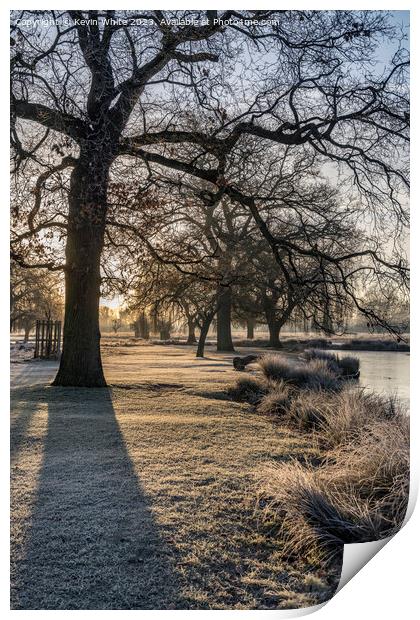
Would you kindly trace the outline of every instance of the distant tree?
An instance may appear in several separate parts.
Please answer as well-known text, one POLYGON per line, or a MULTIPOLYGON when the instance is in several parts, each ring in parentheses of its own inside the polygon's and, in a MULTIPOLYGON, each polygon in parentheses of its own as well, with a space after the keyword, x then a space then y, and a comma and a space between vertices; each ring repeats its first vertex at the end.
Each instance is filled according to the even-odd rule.
MULTIPOLYGON (((397 285, 393 287, 388 286, 386 290, 379 290, 376 285, 365 291, 365 303, 371 309, 372 313, 384 316, 387 323, 392 326, 396 333, 404 333, 409 331, 410 321, 410 314, 409 301, 406 296, 401 295, 400 287, 397 285)), ((374 331, 377 327, 374 323, 366 322, 367 331, 374 331)))
MULTIPOLYGON (((139 316, 136 322, 139 337, 146 337, 141 335, 145 322, 149 330, 151 327, 160 334, 160 338, 165 340, 170 338, 170 331, 175 322, 185 323, 188 331, 187 344, 196 344, 195 328, 201 329, 201 319, 203 312, 207 312, 208 308, 206 305, 208 300, 205 291, 212 291, 217 287, 215 282, 200 279, 194 272, 185 273, 177 268, 176 264, 167 264, 153 255, 138 261, 136 278, 132 278, 134 284, 127 294, 127 303, 129 308, 139 316)), ((214 316, 214 311, 210 319, 209 327, 214 316)), ((183 263, 183 268, 187 269, 187 265, 183 263)))
POLYGON ((120 318, 115 318, 113 319, 112 320, 112 329, 115 335, 116 334, 117 334, 119 330, 120 330, 122 326, 122 322, 120 318))
POLYGON ((58 274, 49 273, 42 270, 25 269, 12 262, 11 269, 10 316, 10 330, 20 328, 24 330, 24 342, 28 341, 30 332, 33 328, 37 319, 58 320, 62 318, 63 306, 62 282, 58 274))
POLYGON ((110 324, 112 315, 112 313, 111 309, 107 306, 101 305, 99 309, 99 316, 101 328, 108 328, 110 324))
POLYGON ((149 339, 150 335, 150 322, 145 310, 141 310, 137 315, 135 322, 134 320, 134 325, 135 337, 138 338, 149 339))

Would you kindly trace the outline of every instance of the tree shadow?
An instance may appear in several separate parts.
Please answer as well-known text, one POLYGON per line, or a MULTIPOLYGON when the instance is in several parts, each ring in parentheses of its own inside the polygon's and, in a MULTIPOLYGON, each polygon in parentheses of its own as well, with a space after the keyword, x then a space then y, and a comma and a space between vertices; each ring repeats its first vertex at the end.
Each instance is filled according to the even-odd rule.
POLYGON ((21 396, 21 389, 17 388, 11 392, 11 405, 12 411, 16 411, 16 413, 11 420, 10 425, 10 459, 12 464, 16 458, 27 437, 27 433, 36 409, 33 402, 25 399, 25 395, 21 396))
POLYGON ((116 419, 110 391, 106 389, 37 388, 48 408, 48 426, 43 459, 31 521, 28 526, 25 551, 14 567, 16 581, 12 586, 12 609, 185 609, 174 569, 173 551, 160 534, 146 497, 140 485, 116 419))

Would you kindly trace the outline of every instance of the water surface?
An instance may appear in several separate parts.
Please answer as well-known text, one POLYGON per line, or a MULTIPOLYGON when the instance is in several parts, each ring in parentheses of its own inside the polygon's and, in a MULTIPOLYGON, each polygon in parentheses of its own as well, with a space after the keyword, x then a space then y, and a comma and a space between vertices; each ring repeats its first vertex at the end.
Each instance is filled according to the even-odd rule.
POLYGON ((406 352, 361 351, 334 351, 339 357, 352 356, 359 358, 360 362, 360 385, 368 388, 378 393, 386 395, 396 395, 407 404, 409 403, 409 370, 410 354, 406 352))

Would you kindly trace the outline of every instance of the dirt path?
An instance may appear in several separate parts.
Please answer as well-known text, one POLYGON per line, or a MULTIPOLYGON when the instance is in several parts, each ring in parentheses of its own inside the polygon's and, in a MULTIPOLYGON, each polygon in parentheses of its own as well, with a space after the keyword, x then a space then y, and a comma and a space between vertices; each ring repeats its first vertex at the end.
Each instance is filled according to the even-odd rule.
POLYGON ((283 460, 294 455, 311 454, 302 439, 282 431, 268 420, 250 412, 247 406, 227 401, 224 388, 236 376, 231 365, 231 355, 209 354, 205 360, 195 360, 192 349, 184 347, 104 347, 104 366, 110 389, 51 388, 46 383, 54 373, 53 366, 36 362, 20 364, 26 371, 15 370, 12 412, 12 607, 20 609, 268 609, 312 605, 329 596, 332 580, 313 567, 286 563, 275 535, 259 523, 252 483, 253 473, 262 461, 273 459, 283 460))

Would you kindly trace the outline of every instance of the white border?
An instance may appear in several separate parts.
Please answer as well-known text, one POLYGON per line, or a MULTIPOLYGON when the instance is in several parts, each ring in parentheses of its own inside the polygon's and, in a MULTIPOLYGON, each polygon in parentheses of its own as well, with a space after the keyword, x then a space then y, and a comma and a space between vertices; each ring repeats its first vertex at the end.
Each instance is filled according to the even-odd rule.
MULTIPOLYGON (((328 603, 317 612, 317 617, 324 620, 347 620, 356 616, 364 618, 410 619, 418 616, 417 589, 418 561, 417 557, 420 546, 420 512, 418 508, 403 530, 351 580, 351 584, 345 587, 328 603)), ((81 617, 103 614, 103 611, 9 611, 9 494, 8 473, 9 469, 8 412, 9 379, 8 286, 9 261, 8 254, 9 240, 8 236, 9 226, 8 193, 9 183, 8 169, 9 149, 8 123, 9 115, 9 99, 7 95, 9 80, 9 10, 17 8, 67 9, 78 3, 55 1, 12 3, 0 10, 0 41, 2 48, 0 59, 2 95, 0 99, 2 121, 0 127, 1 162, 0 259, 3 304, 0 304, 0 324, 2 328, 2 354, 0 360, 0 383, 4 406, 0 416, 2 445, 0 451, 3 495, 0 544, 2 552, 0 592, 0 608, 5 616, 18 613, 22 618, 29 618, 36 614, 48 614, 50 618, 76 613, 81 617)), ((418 61, 419 11, 413 7, 414 3, 405 3, 401 6, 387 0, 358 2, 348 1, 341 7, 337 1, 309 3, 296 0, 292 2, 282 2, 280 8, 301 9, 344 9, 411 10, 412 83, 413 121, 412 171, 420 170, 416 136, 420 135, 417 118, 418 88, 418 61)), ((420 297, 417 287, 417 274, 412 295, 411 371, 412 451, 412 490, 417 489, 419 476, 419 414, 416 406, 419 402, 420 364, 418 358, 418 332, 415 319, 420 315, 420 297)), ((131 613, 146 618, 156 617, 156 614, 170 614, 180 618, 186 615, 215 615, 253 617, 264 615, 287 617, 302 615, 303 610, 289 611, 140 611, 117 611, 112 614, 131 613)), ((419 250, 416 236, 419 230, 418 225, 419 186, 418 173, 413 175, 412 203, 412 248, 411 257, 414 273, 418 274, 419 250)), ((130 0, 124 3, 124 8, 160 9, 207 8, 209 4, 201 1, 173 3, 169 1, 136 3, 130 0)), ((97 8, 115 8, 115 2, 91 0, 88 5, 90 9, 97 8)), ((228 7, 238 9, 255 8, 255 2, 244 2, 230 1, 228 7)), ((279 4, 268 0, 260 8, 279 8, 279 4)))

